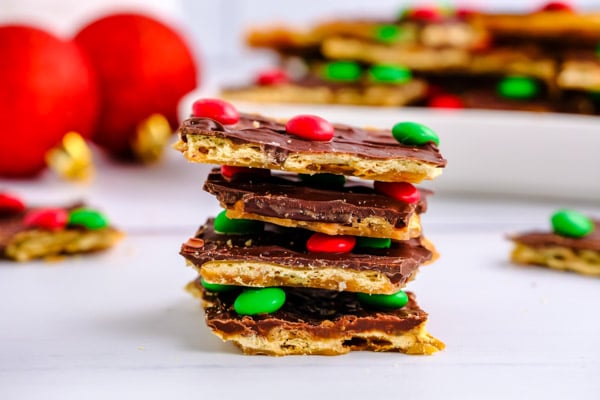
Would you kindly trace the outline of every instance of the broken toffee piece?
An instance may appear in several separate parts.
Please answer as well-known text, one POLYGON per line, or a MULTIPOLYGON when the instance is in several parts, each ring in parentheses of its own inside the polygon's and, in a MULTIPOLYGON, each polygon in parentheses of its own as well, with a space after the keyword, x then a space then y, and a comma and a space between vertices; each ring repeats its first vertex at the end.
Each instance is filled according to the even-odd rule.
MULTIPOLYGON (((424 195, 415 203, 402 202, 389 196, 377 193, 373 187, 361 182, 349 181, 339 187, 339 183, 311 183, 309 179, 303 179, 297 175, 287 173, 268 175, 250 172, 237 179, 225 179, 218 169, 212 169, 204 185, 204 190, 216 196, 222 207, 226 209, 228 218, 253 219, 288 227, 299 227, 332 235, 348 235, 387 238, 398 240, 407 240, 421 235, 420 214, 426 211, 426 202, 424 195)), ((428 195, 432 192, 421 189, 421 194, 428 195)), ((320 178, 319 174, 311 177, 320 178)))
POLYGON ((9 212, 0 209, 0 258, 8 258, 20 262, 66 254, 77 254, 103 250, 113 246, 123 237, 123 233, 109 225, 105 217, 95 210, 85 207, 81 203, 63 208, 26 208, 9 212))
POLYGON ((429 143, 419 146, 411 146, 398 143, 394 138, 390 130, 366 129, 340 124, 333 124, 335 136, 329 141, 315 141, 301 138, 286 132, 284 121, 258 115, 242 114, 236 124, 225 126, 211 119, 194 117, 184 120, 178 130, 179 139, 173 147, 183 153, 187 160, 193 162, 282 170, 306 174, 329 173, 383 181, 402 181, 418 183, 426 179, 433 179, 441 174, 446 162, 435 144, 429 143))
POLYGON ((382 351, 393 351, 411 354, 428 355, 443 349, 444 344, 426 332, 427 313, 420 309, 412 293, 408 293, 408 303, 403 307, 392 309, 378 309, 362 304, 355 293, 333 291, 310 288, 297 288, 285 287, 285 303, 273 313, 261 313, 254 315, 241 315, 235 311, 234 304, 241 288, 219 292, 212 292, 203 288, 200 277, 186 286, 188 290, 197 297, 202 299, 207 323, 216 335, 226 341, 231 341, 239 347, 247 354, 288 355, 297 354, 311 354, 336 355, 358 350, 382 351))
POLYGON ((311 252, 307 250, 307 242, 313 232, 297 228, 286 228, 271 224, 265 224, 264 231, 245 234, 221 234, 214 231, 213 219, 209 219, 192 240, 182 244, 180 253, 197 269, 202 277, 209 283, 255 287, 274 286, 310 287, 333 290, 383 294, 395 293, 414 277, 419 267, 437 257, 434 247, 424 238, 418 238, 405 241, 392 241, 389 248, 364 247, 358 246, 351 252, 341 253, 311 252))

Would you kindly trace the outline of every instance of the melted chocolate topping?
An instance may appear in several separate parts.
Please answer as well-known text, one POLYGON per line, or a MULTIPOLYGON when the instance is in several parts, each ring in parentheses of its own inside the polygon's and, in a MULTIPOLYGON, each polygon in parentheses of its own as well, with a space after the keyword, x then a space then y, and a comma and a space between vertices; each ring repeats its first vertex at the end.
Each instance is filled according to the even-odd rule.
POLYGON ((412 159, 443 167, 447 164, 435 144, 431 143, 420 146, 409 146, 398 143, 392 135, 390 130, 373 130, 354 127, 341 124, 333 124, 335 131, 333 139, 329 141, 316 141, 304 139, 286 132, 285 127, 285 122, 259 115, 241 114, 239 122, 234 125, 225 126, 208 118, 192 117, 183 121, 179 129, 179 134, 182 141, 186 142, 188 135, 214 136, 228 139, 235 143, 242 144, 259 144, 264 151, 273 155, 276 160, 285 160, 290 153, 322 153, 359 156, 364 158, 385 160, 392 159, 412 159))
POLYGON ((204 185, 204 190, 216 196, 218 200, 228 208, 232 208, 238 201, 243 202, 245 212, 265 216, 297 220, 333 223, 350 226, 354 222, 370 217, 381 217, 397 228, 406 226, 409 218, 415 213, 426 212, 426 195, 430 195, 431 191, 421 190, 421 198, 417 203, 411 204, 396 200, 388 196, 376 193, 372 187, 353 181, 347 181, 343 188, 312 187, 301 181, 296 174, 281 174, 265 177, 258 174, 249 176, 245 175, 227 182, 216 167, 210 173, 204 185))
POLYGON ((376 271, 386 275, 392 283, 405 283, 421 264, 431 259, 432 253, 416 239, 405 241, 392 241, 391 247, 386 249, 376 248, 355 248, 352 253, 314 253, 306 251, 306 242, 314 232, 297 228, 285 228, 266 223, 264 232, 252 234, 220 234, 215 232, 213 226, 214 219, 209 219, 206 224, 200 228, 195 238, 182 245, 180 254, 195 265, 200 266, 208 261, 222 260, 246 262, 272 263, 298 269, 308 265, 312 268, 322 268, 333 267, 361 271, 376 271))
POLYGON ((529 232, 511 236, 510 239, 515 242, 523 244, 533 248, 554 247, 564 247, 579 250, 591 250, 600 252, 600 220, 596 220, 594 223, 595 227, 593 232, 586 236, 581 238, 576 238, 561 236, 551 232, 529 232))

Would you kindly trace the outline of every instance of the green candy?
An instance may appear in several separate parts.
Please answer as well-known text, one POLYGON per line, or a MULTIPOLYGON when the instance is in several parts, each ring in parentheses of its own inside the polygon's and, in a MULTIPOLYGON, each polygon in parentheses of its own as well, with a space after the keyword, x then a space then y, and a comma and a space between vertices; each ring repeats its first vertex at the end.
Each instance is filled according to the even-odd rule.
POLYGON ((313 186, 325 188, 340 188, 344 186, 346 181, 346 176, 327 173, 309 175, 311 174, 298 174, 299 178, 309 186, 313 186))
POLYGON ((363 304, 374 308, 385 309, 395 309, 404 307, 408 302, 408 295, 404 291, 400 290, 400 291, 394 294, 389 295, 379 294, 375 294, 357 293, 357 297, 359 301, 363 304))
POLYGON ((355 81, 361 78, 362 72, 361 68, 358 63, 351 61, 338 61, 334 62, 330 62, 324 66, 323 74, 325 79, 333 81, 355 81))
POLYGON ((586 236, 593 232, 594 228, 594 224, 590 218, 583 214, 573 210, 565 209, 561 209, 552 215, 551 221, 554 232, 559 235, 564 236, 579 238, 586 236))
POLYGON ((412 122, 401 122, 394 125, 392 129, 392 135, 399 143, 407 145, 413 145, 420 146, 432 142, 439 146, 439 137, 433 130, 421 124, 412 122))
POLYGON ((375 65, 369 69, 369 75, 372 80, 376 82, 385 83, 403 83, 409 81, 412 77, 411 71, 406 68, 392 65, 378 64, 380 65, 375 65))
POLYGON ((95 230, 104 228, 109 225, 107 218, 102 214, 95 210, 90 209, 86 208, 78 208, 70 211, 68 221, 68 225, 75 225, 82 226, 88 229, 95 230))
POLYGON ((378 25, 380 26, 375 27, 374 32, 374 38, 382 42, 389 43, 393 43, 398 41, 402 39, 404 32, 399 26, 390 24, 378 25))
POLYGON ((201 283, 203 287, 207 290, 211 292, 225 292, 233 289, 236 286, 229 285, 210 283, 206 282, 202 277, 201 279, 201 283))
POLYGON ((264 227, 263 223, 259 221, 244 219, 231 219, 226 216, 226 211, 222 210, 216 217, 214 221, 214 231, 222 233, 238 233, 236 234, 253 233, 262 232, 264 227))
POLYGON ((387 238, 383 238, 361 237, 357 237, 356 246, 362 248, 390 248, 391 244, 391 239, 387 238))
POLYGON ((511 76, 513 77, 508 77, 500 81, 497 88, 499 94, 503 97, 511 99, 528 99, 537 95, 539 88, 535 80, 527 77, 517 76, 511 76))
POLYGON ((234 309, 238 314, 243 315, 270 314, 278 310, 285 304, 286 297, 285 293, 281 288, 275 287, 267 287, 269 288, 255 289, 248 289, 241 293, 236 299, 234 303, 234 309))

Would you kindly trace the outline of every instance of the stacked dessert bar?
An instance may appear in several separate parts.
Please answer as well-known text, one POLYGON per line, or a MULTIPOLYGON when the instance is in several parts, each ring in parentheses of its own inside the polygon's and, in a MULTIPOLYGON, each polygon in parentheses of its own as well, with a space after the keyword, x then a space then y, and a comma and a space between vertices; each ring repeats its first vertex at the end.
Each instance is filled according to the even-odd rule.
POLYGON ((188 287, 190 291, 202 299, 207 324, 218 337, 233 342, 248 354, 286 355, 291 354, 342 354, 354 350, 397 351, 412 354, 431 354, 443 348, 444 344, 426 332, 427 314, 418 306, 412 293, 403 291, 404 286, 416 276, 420 266, 432 262, 437 256, 434 246, 423 236, 419 215, 426 210, 428 191, 418 189, 411 184, 437 177, 447 162, 438 151, 438 136, 426 126, 409 122, 399 123, 391 130, 364 129, 330 122, 315 115, 298 115, 285 121, 254 114, 241 114, 230 104, 218 99, 201 99, 194 103, 191 117, 182 122, 175 147, 191 162, 217 164, 208 176, 203 188, 216 197, 224 210, 213 218, 209 218, 196 234, 182 245, 181 254, 200 274, 188 287))
POLYGON ((318 23, 306 29, 295 29, 283 26, 253 28, 247 35, 247 44, 252 48, 269 50, 277 54, 279 62, 275 68, 260 72, 251 84, 223 88, 222 95, 230 99, 278 102, 356 104, 375 106, 412 106, 498 109, 600 114, 600 61, 597 47, 600 40, 600 14, 577 12, 566 6, 554 2, 539 10, 524 14, 491 14, 462 9, 453 10, 430 8, 409 9, 392 19, 339 19, 318 23))

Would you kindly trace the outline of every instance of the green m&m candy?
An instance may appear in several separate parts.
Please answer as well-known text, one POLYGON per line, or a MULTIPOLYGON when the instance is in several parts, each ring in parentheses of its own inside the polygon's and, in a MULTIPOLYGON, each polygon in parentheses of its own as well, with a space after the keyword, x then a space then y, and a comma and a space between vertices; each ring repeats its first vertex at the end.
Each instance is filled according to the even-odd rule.
POLYGON ((356 237, 356 247, 363 248, 390 248, 391 244, 391 239, 387 238, 360 237, 356 237))
POLYGON ((382 64, 378 64, 371 67, 368 72, 370 79, 375 82, 382 83, 403 83, 411 80, 412 76, 411 71, 406 68, 398 66, 382 64))
POLYGON ((433 130, 421 124, 413 122, 399 122, 392 127, 392 135, 399 143, 407 145, 413 145, 420 146, 432 142, 439 146, 439 137, 433 130))
POLYGON ((214 231, 222 233, 235 233, 239 234, 250 233, 262 232, 264 227, 263 223, 259 221, 244 219, 231 219, 226 216, 226 211, 222 210, 215 218, 214 223, 214 231))
POLYGON ((99 229, 106 228, 109 224, 107 218, 102 214, 98 211, 86 208, 78 208, 69 212, 68 220, 67 225, 73 225, 82 226, 88 229, 94 230, 99 229))
POLYGON ((299 178, 308 185, 323 188, 340 188, 344 186, 346 181, 345 176, 328 173, 312 174, 298 174, 299 178))
POLYGON ((384 25, 379 25, 375 27, 373 34, 374 38, 382 42, 389 43, 393 43, 398 41, 402 39, 404 32, 399 26, 391 24, 382 24, 384 25))
POLYGON ((235 286, 222 284, 210 283, 206 282, 202 277, 201 279, 201 283, 203 287, 207 290, 211 292, 223 292, 231 290, 236 287, 235 286))
POLYGON ((554 213, 551 218, 551 222, 554 232, 559 235, 577 238, 583 237, 593 232, 594 228, 594 224, 592 220, 585 215, 576 211, 567 209, 561 209, 554 213))
POLYGON ((286 298, 285 292, 281 288, 275 287, 266 287, 268 288, 254 289, 248 289, 241 293, 236 299, 234 303, 234 310, 241 315, 252 315, 273 313, 281 308, 285 302, 286 298))
POLYGON ((536 96, 539 91, 538 83, 532 78, 520 76, 511 76, 500 81, 497 87, 498 93, 503 97, 510 99, 528 99, 536 96))
POLYGON ((375 294, 357 293, 357 297, 360 302, 364 305, 369 306, 374 308, 385 309, 395 309, 403 307, 408 303, 408 295, 403 291, 401 290, 396 293, 389 295, 379 294, 375 294))
POLYGON ((325 79, 332 81, 345 81, 347 82, 359 80, 362 74, 362 70, 359 64, 355 62, 351 61, 334 61, 336 62, 331 62, 325 65, 323 69, 323 75, 325 79))

